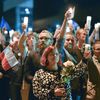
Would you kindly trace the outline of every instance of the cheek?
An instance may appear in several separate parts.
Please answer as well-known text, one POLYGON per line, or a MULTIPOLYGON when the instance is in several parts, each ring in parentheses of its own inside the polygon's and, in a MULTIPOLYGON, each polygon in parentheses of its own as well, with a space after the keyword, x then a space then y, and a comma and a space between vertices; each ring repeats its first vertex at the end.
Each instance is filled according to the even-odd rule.
POLYGON ((83 35, 81 35, 79 39, 83 39, 83 35))
POLYGON ((98 57, 100 57, 100 52, 95 52, 95 55, 98 57))
POLYGON ((43 41, 47 44, 50 42, 47 40, 43 41))
POLYGON ((32 41, 30 41, 32 40, 28 41, 28 43, 31 47, 32 44, 32 41))
POLYGON ((39 39, 38 42, 39 43, 41 43, 43 41, 39 39))
POLYGON ((65 41, 64 45, 67 46, 68 45, 68 41, 65 41))
POLYGON ((49 58, 48 56, 48 61, 51 62, 55 61, 55 56, 50 56, 49 58))
POLYGON ((86 35, 83 35, 82 38, 85 39, 86 37, 86 35))

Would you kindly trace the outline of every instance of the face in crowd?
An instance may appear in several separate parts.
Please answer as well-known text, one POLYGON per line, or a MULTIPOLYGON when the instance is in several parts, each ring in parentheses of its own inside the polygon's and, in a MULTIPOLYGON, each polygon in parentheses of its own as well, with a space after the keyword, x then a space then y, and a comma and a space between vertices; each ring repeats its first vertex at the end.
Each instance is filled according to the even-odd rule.
POLYGON ((100 39, 98 42, 97 40, 93 46, 94 55, 100 60, 100 39))
POLYGON ((52 44, 52 34, 46 30, 43 30, 39 35, 38 45, 39 49, 44 49, 51 44, 52 44))
POLYGON ((48 55, 47 60, 49 63, 53 65, 53 64, 58 63, 59 59, 59 54, 57 49, 55 47, 55 49, 51 51, 48 55))
POLYGON ((83 50, 83 56, 87 59, 92 57, 92 56, 91 52, 92 53, 91 49, 91 45, 89 44, 84 44, 82 50, 83 48, 82 52, 83 50))
POLYGON ((12 45, 14 50, 18 50, 18 45, 20 34, 20 33, 15 31, 12 37, 12 45))
POLYGON ((36 47, 36 39, 33 32, 29 32, 28 34, 27 41, 27 45, 29 50, 31 50, 35 51, 36 47))
POLYGON ((84 29, 78 29, 76 33, 76 38, 77 36, 78 41, 85 42, 87 33, 86 32, 84 29))
POLYGON ((73 34, 69 33, 66 34, 65 44, 64 42, 64 47, 67 49, 73 49, 75 45, 75 40, 73 34))
MULTIPOLYGON (((48 66, 50 67, 50 69, 56 69, 55 66, 56 65, 62 63, 61 62, 58 50, 56 47, 52 46, 48 46, 44 51, 41 58, 41 65, 49 67, 48 66)), ((58 66, 56 66, 56 67, 57 67, 58 66)), ((48 68, 48 69, 49 69, 49 68, 48 68)))

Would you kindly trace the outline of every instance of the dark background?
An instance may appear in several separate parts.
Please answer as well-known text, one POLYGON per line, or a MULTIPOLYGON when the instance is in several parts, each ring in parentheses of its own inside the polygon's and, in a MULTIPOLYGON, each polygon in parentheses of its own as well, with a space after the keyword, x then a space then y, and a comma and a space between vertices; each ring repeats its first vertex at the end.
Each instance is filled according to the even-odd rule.
MULTIPOLYGON (((78 22, 81 27, 83 27, 85 23, 86 19, 86 16, 92 16, 92 27, 93 27, 95 23, 100 22, 100 0, 34 0, 33 17, 34 31, 39 31, 45 28, 52 27, 53 27, 56 22, 60 23, 61 25, 64 15, 64 14, 69 5, 75 5, 76 9, 75 10, 75 15, 74 19, 78 22), (43 20, 45 21, 42 21, 43 20)), ((10 25, 10 26, 14 27, 13 25, 13 21, 10 19, 15 15, 12 12, 8 14, 9 13, 5 14, 3 11, 2 6, 4 5, 2 5, 4 0, 0 0, 0 19, 2 15, 8 17, 5 19, 7 19, 10 25)))

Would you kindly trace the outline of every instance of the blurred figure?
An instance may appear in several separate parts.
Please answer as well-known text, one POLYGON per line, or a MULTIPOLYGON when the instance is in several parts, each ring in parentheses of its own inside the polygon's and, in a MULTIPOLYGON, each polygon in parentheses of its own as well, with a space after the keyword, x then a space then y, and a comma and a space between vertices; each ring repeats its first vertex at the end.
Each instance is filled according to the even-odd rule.
POLYGON ((12 44, 11 42, 10 46, 13 52, 16 57, 16 59, 17 59, 19 63, 8 71, 7 74, 9 75, 10 79, 10 84, 9 82, 10 86, 10 96, 11 100, 22 100, 21 91, 23 76, 23 69, 24 71, 23 66, 23 60, 21 56, 21 54, 18 47, 18 43, 20 35, 19 33, 15 31, 12 37, 12 44))
POLYGON ((69 21, 67 23, 68 25, 66 29, 66 32, 73 32, 73 35, 76 36, 76 32, 80 27, 76 21, 74 20, 75 6, 69 6, 67 12, 68 10, 69 15, 67 19, 69 21))
POLYGON ((81 28, 82 29, 78 29, 76 33, 77 43, 78 48, 81 49, 81 48, 85 42, 86 36, 87 34, 85 30, 81 28))
POLYGON ((86 35, 87 35, 86 31, 82 28, 80 29, 78 29, 76 33, 76 40, 77 38, 76 47, 76 53, 78 56, 78 62, 80 62, 81 58, 82 60, 83 55, 81 51, 83 47, 84 43, 85 45, 86 43, 85 39, 86 41, 86 35))
MULTIPOLYGON (((7 77, 7 72, 3 70, 1 62, 1 59, 0 61, 0 99, 3 100, 9 100, 10 96, 9 91, 10 93, 9 88, 9 77, 7 77)), ((1 43, 0 46, 0 54, 3 50, 3 47, 1 43)))
POLYGON ((74 35, 73 36, 72 32, 68 32, 70 33, 66 33, 65 38, 66 36, 65 40, 64 45, 65 50, 64 48, 64 52, 66 56, 63 58, 65 59, 64 62, 68 60, 68 59, 73 61, 73 62, 77 64, 77 57, 75 53, 76 46, 75 42, 76 44, 76 41, 74 35), (70 57, 68 54, 68 53, 71 55, 70 57), (72 55, 73 57, 74 58, 71 57, 72 55), (67 50, 67 51, 66 52, 66 50, 67 50))
POLYGON ((43 53, 42 57, 41 58, 41 64, 43 65, 43 69, 38 70, 35 74, 33 78, 32 84, 33 86, 33 91, 34 95, 38 98, 38 100, 44 99, 45 100, 60 100, 58 99, 67 100, 64 98, 66 95, 65 89, 63 84, 61 84, 60 80, 61 76, 60 73, 62 68, 59 65, 60 61, 59 54, 57 48, 53 47, 55 46, 50 46, 48 47, 47 47, 43 53))
MULTIPOLYGON (((63 23, 60 29, 58 29, 55 31, 55 35, 54 35, 57 39, 57 43, 58 51, 60 52, 62 61, 65 62, 68 60, 69 60, 75 63, 76 65, 77 63, 77 57, 75 53, 75 39, 72 31, 68 32, 66 32, 66 24, 70 15, 71 14, 67 11, 66 11, 63 23)), ((65 82, 66 86, 65 85, 67 91, 68 88, 68 91, 65 92, 67 93, 66 97, 68 100, 72 100, 71 93, 71 89, 70 80, 69 78, 67 82, 65 82)))
MULTIPOLYGON (((83 83, 85 83, 84 76, 83 78, 81 74, 80 76, 73 79, 71 83, 72 89, 72 96, 73 100, 85 100, 83 99, 82 99, 84 94, 85 94, 84 87, 83 88, 83 83)), ((82 50, 84 43, 85 45, 86 35, 86 31, 82 28, 81 28, 77 30, 76 33, 76 39, 77 39, 76 43, 76 47, 75 52, 77 56, 77 62, 80 66, 80 63, 84 64, 83 63, 82 58, 83 60, 83 54, 82 50)), ((83 69, 84 67, 82 64, 83 69)), ((81 68, 80 69, 81 71, 81 68)))
POLYGON ((32 80, 35 73, 35 72, 41 68, 40 61, 41 56, 45 48, 49 46, 49 45, 53 43, 53 38, 52 34, 48 31, 47 30, 43 30, 39 35, 39 38, 37 34, 34 33, 30 34, 32 33, 28 33, 27 44, 29 52, 28 53, 28 57, 26 58, 25 65, 25 79, 30 85, 30 87, 29 100, 37 100, 37 99, 32 92, 32 80))
POLYGON ((48 32, 50 31, 44 30, 41 32, 40 32, 39 36, 38 45, 39 51, 41 55, 42 53, 46 47, 52 44, 53 42, 53 37, 52 33, 48 32))
POLYGON ((69 60, 71 61, 75 64, 79 63, 77 61, 77 56, 75 50, 76 52, 76 39, 72 32, 67 32, 65 35, 65 39, 63 53, 62 58, 63 56, 63 62, 67 62, 65 61, 69 60))
POLYGON ((27 41, 26 39, 28 50, 28 51, 32 52, 30 51, 36 51, 36 48, 38 40, 38 34, 34 32, 28 32, 27 37, 27 41))
POLYGON ((89 83, 90 81, 92 85, 91 86, 87 92, 88 94, 87 95, 87 99, 85 100, 99 100, 100 98, 100 84, 99 86, 100 82, 100 40, 96 40, 94 44, 93 45, 93 55, 92 59, 89 60, 88 64, 89 78, 89 83))

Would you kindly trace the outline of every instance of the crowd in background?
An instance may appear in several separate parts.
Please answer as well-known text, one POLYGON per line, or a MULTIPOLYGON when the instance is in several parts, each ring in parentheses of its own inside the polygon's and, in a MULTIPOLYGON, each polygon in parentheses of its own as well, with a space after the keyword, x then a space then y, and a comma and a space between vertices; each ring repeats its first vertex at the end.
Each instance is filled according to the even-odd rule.
POLYGON ((99 100, 100 98, 100 64, 100 25, 96 26, 93 31, 94 32, 90 33, 91 28, 88 22, 86 22, 83 28, 80 28, 78 24, 73 19, 73 13, 71 12, 71 8, 66 11, 64 15, 64 19, 61 26, 60 27, 56 29, 54 33, 52 33, 47 30, 43 30, 39 33, 34 32, 30 31, 26 31, 27 27, 28 26, 23 23, 22 24, 22 29, 23 31, 21 35, 18 31, 14 31, 12 36, 10 38, 9 36, 9 41, 5 38, 4 32, 6 31, 6 27, 2 28, 0 34, 0 100, 99 100), (15 58, 11 59, 10 58, 10 52, 13 56, 15 58), (7 53, 6 53, 9 48, 9 51, 11 51, 7 53), (8 58, 7 54, 9 55, 9 57, 8 58))

